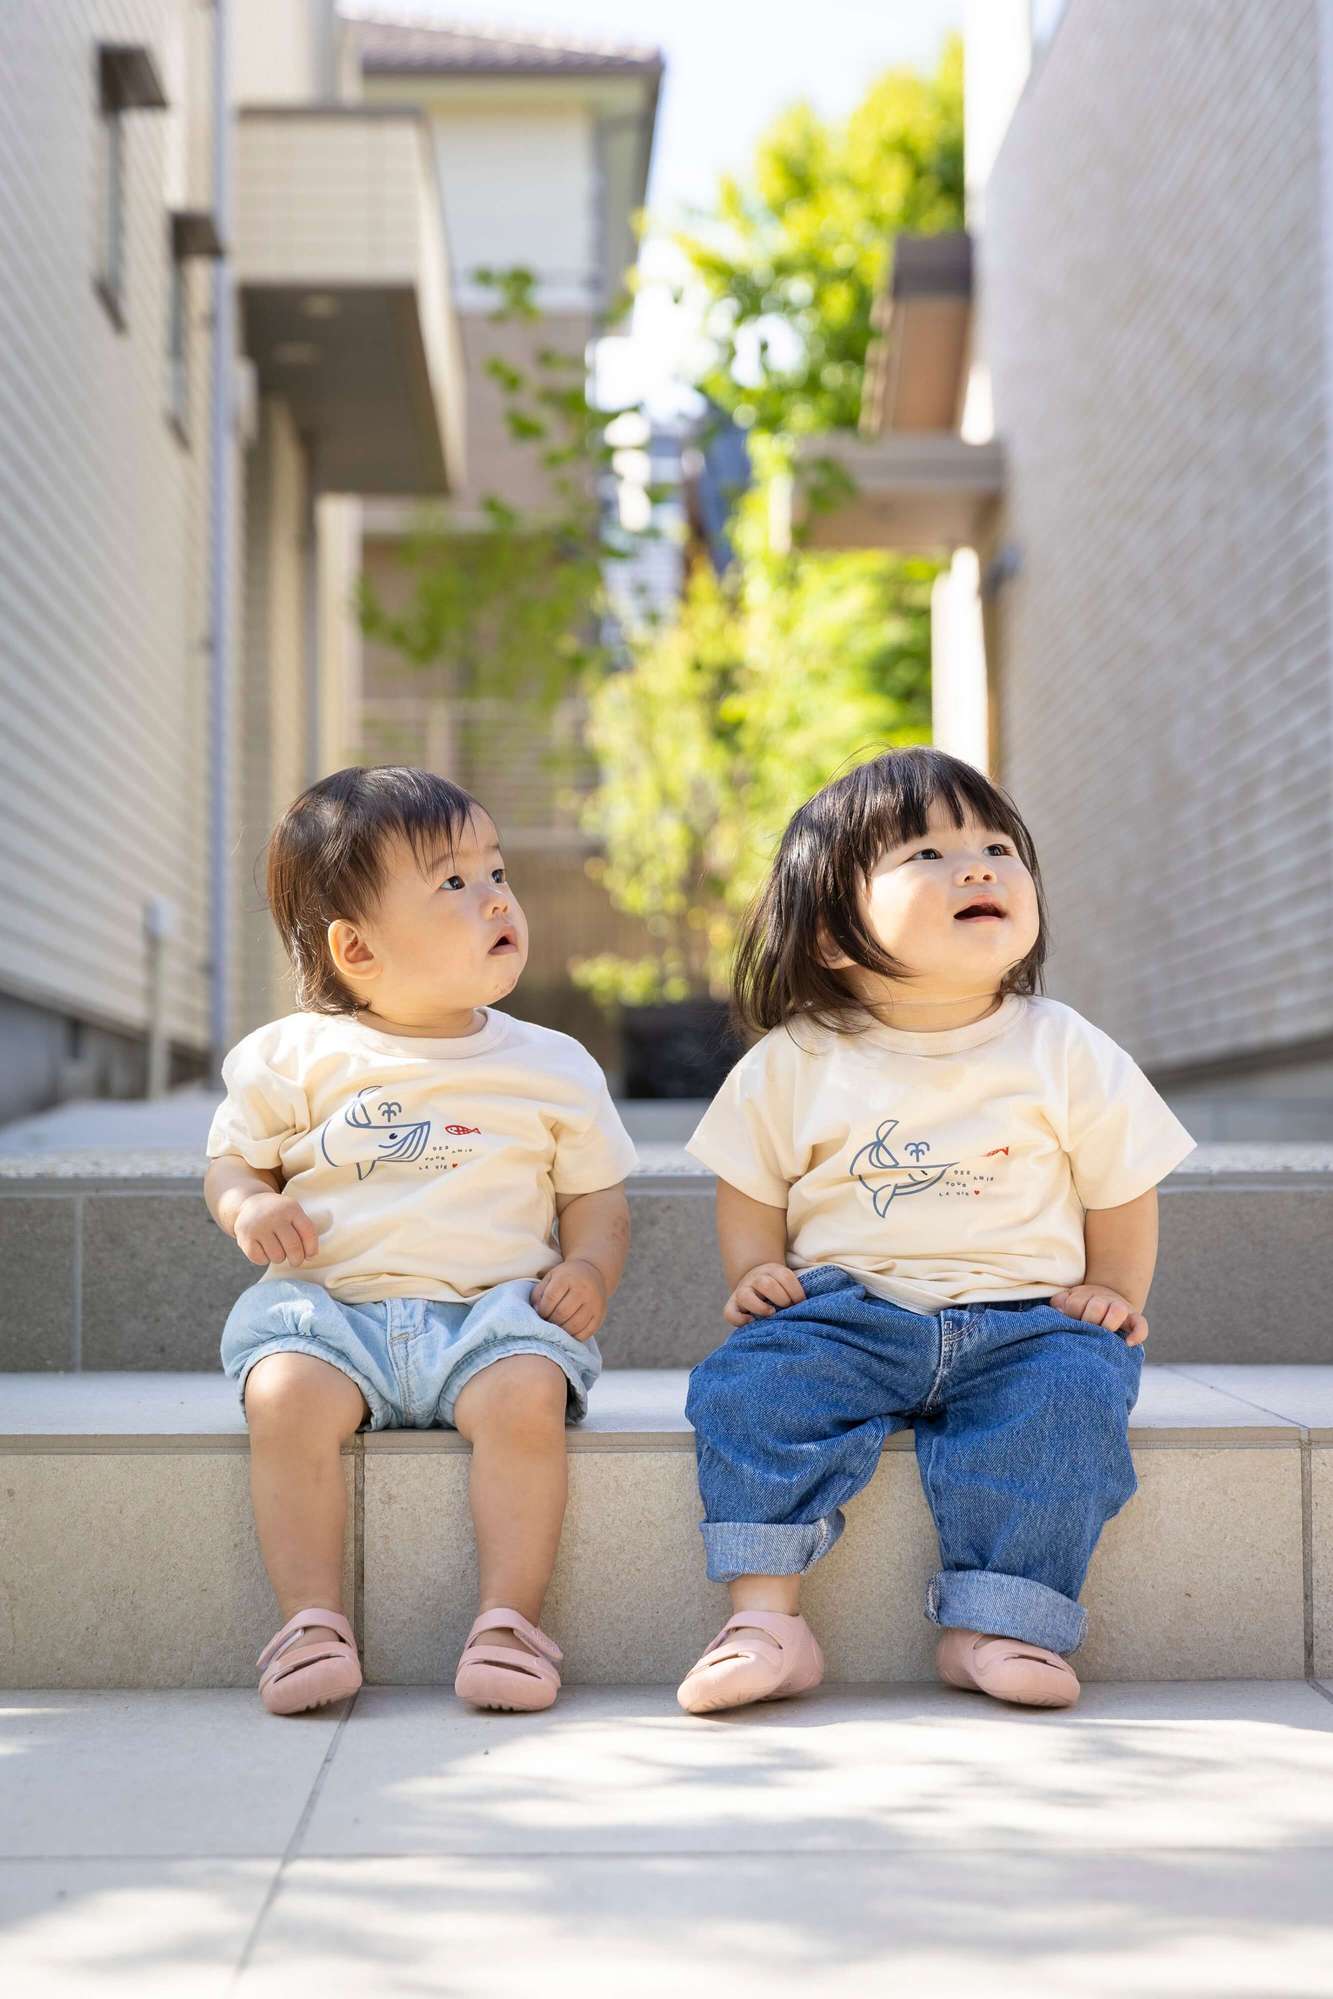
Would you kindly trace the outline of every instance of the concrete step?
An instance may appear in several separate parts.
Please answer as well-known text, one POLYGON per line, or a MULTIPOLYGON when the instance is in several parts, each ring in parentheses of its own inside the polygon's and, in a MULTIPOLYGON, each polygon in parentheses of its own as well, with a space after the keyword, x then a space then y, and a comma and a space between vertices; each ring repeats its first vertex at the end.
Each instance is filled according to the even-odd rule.
MULTIPOLYGON (((0 1684, 45 1687, 245 1686, 276 1620, 249 1516, 246 1431, 232 1388, 222 1377, 167 1373, 28 1374, 6 1380, 0 1445, 5 1498, 0 1527, 0 1684)), ((1298 1677, 1333 1672, 1333 1367, 1165 1366, 1148 1366, 1131 1433, 1141 1490, 1105 1531, 1084 1590, 1091 1621, 1079 1671, 1092 1680, 1298 1677)), ((545 1622, 565 1649, 570 1684, 674 1683, 726 1614, 726 1591, 705 1581, 691 1433, 684 1419, 684 1372, 622 1370, 599 1383, 588 1424, 571 1433, 571 1504, 545 1622)), ((354 1438, 343 1456, 349 1504, 345 1584, 372 1683, 447 1683, 474 1610, 476 1571, 466 1498, 468 1448, 455 1432, 386 1432, 354 1438)), ((850 1507, 844 1539, 811 1573, 806 1603, 827 1650, 831 1679, 857 1683, 929 1679, 934 1632, 922 1615, 923 1587, 938 1561, 908 1432, 890 1438, 874 1480, 850 1507)))
MULTIPOLYGON (((219 1333, 233 1300, 258 1274, 206 1214, 197 1152, 124 1151, 0 1155, 0 1264, 7 1276, 0 1307, 0 1369, 216 1369, 219 1333)), ((1333 1145, 1206 1145, 1163 1184, 1162 1247, 1150 1311, 1155 1362, 1333 1364, 1333 1145)), ((634 1240, 630 1263, 600 1341, 611 1368, 689 1367, 725 1336, 721 1308, 726 1292, 713 1227, 713 1179, 675 1145, 644 1141, 630 1188, 634 1240)))

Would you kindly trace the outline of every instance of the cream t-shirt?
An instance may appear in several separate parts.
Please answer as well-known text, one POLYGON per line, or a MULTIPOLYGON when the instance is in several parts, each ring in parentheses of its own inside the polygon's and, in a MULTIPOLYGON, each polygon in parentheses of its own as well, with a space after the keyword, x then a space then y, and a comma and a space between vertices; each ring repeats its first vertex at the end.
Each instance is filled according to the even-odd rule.
POLYGON ((259 1028, 239 1042, 222 1064, 227 1096, 215 1114, 207 1141, 208 1157, 237 1153, 255 1168, 281 1168, 285 1192, 301 1203, 321 1230, 317 1254, 300 1265, 270 1265, 263 1275, 314 1281, 350 1304, 403 1296, 467 1303, 505 1280, 536 1278, 561 1259, 553 1234, 556 1196, 596 1191, 622 1182, 637 1160, 598 1064, 573 1037, 485 1008, 482 1030, 461 1038, 396 1037, 356 1018, 298 1011, 259 1028))
POLYGON ((829 1262, 853 1272, 869 1291, 915 1311, 933 1313, 964 1302, 1046 1295, 1084 1280, 1084 1212, 1123 1205, 1152 1187, 1193 1150, 1195 1143, 1124 1049, 1068 1006, 1048 998, 1007 995, 993 1015, 961 1028, 933 1033, 873 1026, 860 1035, 838 1034, 803 1020, 770 1032, 738 1062, 686 1146, 692 1155, 754 1200, 787 1210, 788 1265, 796 1271, 829 1262))

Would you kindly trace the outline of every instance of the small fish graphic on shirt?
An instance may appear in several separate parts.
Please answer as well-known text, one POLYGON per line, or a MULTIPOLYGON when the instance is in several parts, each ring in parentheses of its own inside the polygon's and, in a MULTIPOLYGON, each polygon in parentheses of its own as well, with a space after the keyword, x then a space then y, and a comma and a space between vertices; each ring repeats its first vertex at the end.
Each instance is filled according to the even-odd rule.
POLYGON ((367 1178, 381 1162, 414 1162, 422 1156, 430 1136, 431 1119, 403 1119, 403 1105, 383 1086, 371 1086, 359 1092, 355 1101, 325 1123, 320 1133, 320 1144, 324 1157, 333 1166, 355 1164, 359 1181, 367 1178))
POLYGON ((870 1193, 876 1214, 882 1218, 896 1198, 923 1192, 936 1185, 957 1161, 925 1165, 917 1163, 930 1148, 924 1141, 912 1141, 901 1146, 913 1163, 904 1164, 887 1142, 898 1126, 899 1120, 885 1119, 878 1127, 875 1139, 860 1149, 851 1162, 849 1173, 870 1193))

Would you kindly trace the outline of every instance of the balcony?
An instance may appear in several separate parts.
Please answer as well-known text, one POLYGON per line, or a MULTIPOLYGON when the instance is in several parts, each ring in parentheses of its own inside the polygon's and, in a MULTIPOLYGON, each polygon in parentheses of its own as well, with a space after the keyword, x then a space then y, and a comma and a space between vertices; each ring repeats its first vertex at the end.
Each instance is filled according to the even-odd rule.
POLYGON ((811 508, 804 518, 803 543, 814 549, 884 548, 921 553, 977 545, 1004 484, 1004 453, 998 440, 973 445, 948 432, 909 432, 870 438, 832 432, 804 442, 799 458, 838 467, 853 482, 854 490, 823 512, 811 508))
POLYGON ((463 374, 461 348, 451 299, 443 216, 429 131, 423 115, 410 108, 351 105, 244 108, 238 118, 234 260, 246 351, 255 364, 262 392, 283 397, 310 445, 313 480, 318 492, 384 496, 441 495, 456 489, 463 474, 463 374))
MULTIPOLYGON (((802 441, 799 456, 811 470, 823 461, 844 474, 853 489, 824 508, 804 507, 802 526, 805 545, 822 549, 877 548, 937 553, 980 543, 1004 484, 1004 453, 1000 441, 968 442, 959 434, 971 334, 973 270, 971 241, 963 231, 925 237, 896 238, 891 285, 874 310, 875 337, 868 351, 859 434, 831 433, 802 441)), ((776 498, 775 538, 791 538, 791 511, 806 483, 798 481, 776 498)))

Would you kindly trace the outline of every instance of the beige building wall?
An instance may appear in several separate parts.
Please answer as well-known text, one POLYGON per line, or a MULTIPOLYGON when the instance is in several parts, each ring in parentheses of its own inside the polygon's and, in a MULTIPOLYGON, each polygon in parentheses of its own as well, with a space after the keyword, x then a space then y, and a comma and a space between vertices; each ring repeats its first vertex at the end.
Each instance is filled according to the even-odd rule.
POLYGON ((997 769, 1032 824, 1050 893, 1054 938, 1050 990, 1096 1019, 1160 1075, 1238 1063, 1260 1073, 1286 1054, 1309 1086, 1333 1093, 1333 682, 1330 653, 1327 217, 1323 210, 1318 10, 1313 2, 1073 0, 1019 101, 987 178, 980 240, 979 345, 1008 462, 1007 496, 993 546, 1014 550, 1019 567, 987 609, 997 769))
MULTIPOLYGON (((494 358, 537 380, 536 357, 546 347, 584 363, 608 288, 600 213, 598 119, 621 117, 637 102, 636 87, 619 82, 555 82, 371 76, 363 82, 366 101, 422 103, 432 116, 464 360, 467 410, 466 476, 441 517, 457 529, 481 524, 483 499, 493 494, 529 517, 539 517, 552 500, 538 447, 512 438, 505 420, 506 395, 487 369, 494 358), (539 319, 493 322, 496 294, 478 281, 478 270, 516 266, 533 271, 539 319)), ((583 711, 575 699, 548 713, 501 690, 460 699, 438 668, 416 668, 380 642, 364 642, 361 753, 366 762, 414 762, 441 771, 474 792, 497 817, 515 885, 529 917, 532 950, 514 1009, 525 1016, 577 1034, 612 1072, 619 1065, 618 1043, 603 1015, 570 985, 569 959, 609 952, 640 956, 646 948, 642 927, 617 913, 586 869, 594 848, 577 827, 577 796, 594 782, 594 764, 582 743, 583 711)), ((416 506, 369 502, 364 509, 363 571, 383 602, 400 609, 410 600, 410 581, 398 558, 402 531, 422 516, 416 506)))
POLYGON ((362 556, 361 529, 362 508, 358 500, 327 494, 316 501, 315 526, 317 545, 317 643, 322 683, 315 721, 314 767, 321 776, 353 762, 361 733, 362 645, 357 599, 362 556))
POLYGON ((285 403, 267 397, 261 405, 257 438, 247 460, 245 567, 247 583, 241 671, 242 718, 237 751, 242 774, 241 807, 235 829, 238 866, 238 1032, 291 1008, 285 990, 285 961, 265 903, 263 850, 276 819, 309 780, 308 692, 306 668, 307 582, 314 556, 306 532, 309 500, 308 469, 301 443, 285 403))
POLYGON ((291 103, 341 94, 335 88, 336 0, 247 0, 229 0, 231 23, 231 94, 236 104, 291 103))

